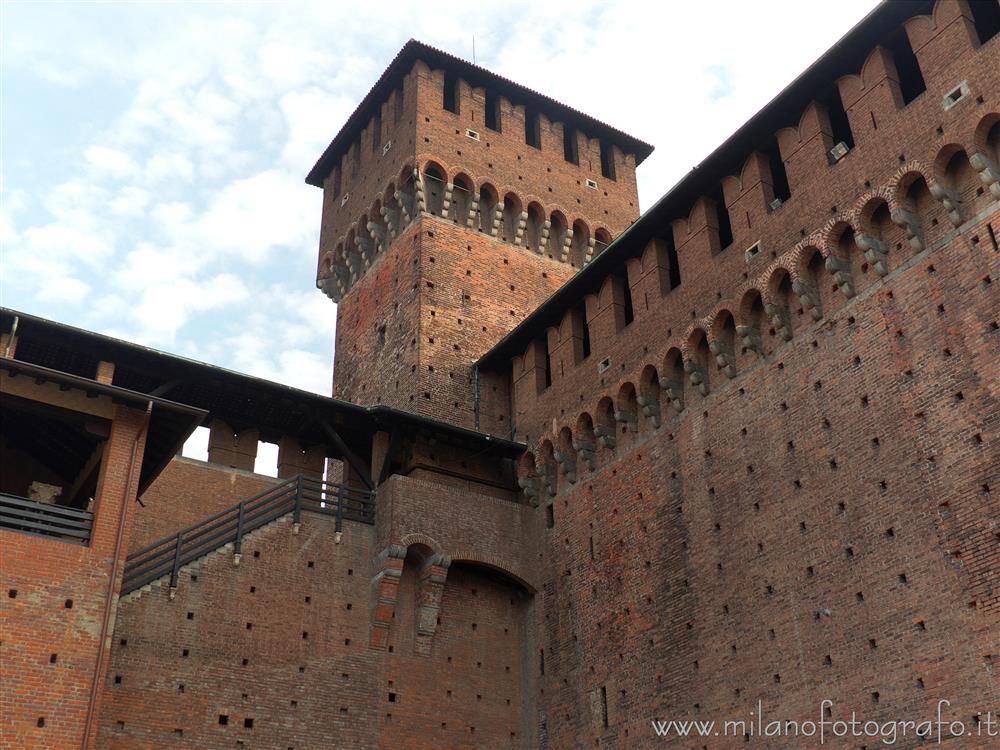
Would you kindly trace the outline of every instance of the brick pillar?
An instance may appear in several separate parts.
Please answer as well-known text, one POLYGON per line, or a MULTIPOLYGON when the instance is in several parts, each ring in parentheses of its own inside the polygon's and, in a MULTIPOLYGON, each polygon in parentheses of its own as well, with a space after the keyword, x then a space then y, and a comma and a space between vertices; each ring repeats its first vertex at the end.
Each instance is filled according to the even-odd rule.
POLYGON ((208 450, 209 462, 253 472, 257 449, 259 434, 257 430, 252 429, 236 434, 231 426, 217 419, 212 421, 210 428, 209 446, 208 450))
POLYGON ((0 356, 14 359, 16 354, 17 336, 12 336, 8 333, 0 334, 0 356))
POLYGON ((100 383, 108 384, 112 384, 115 368, 114 362, 100 361, 97 366, 95 376, 95 380, 100 383))
POLYGON ((418 654, 429 656, 431 651, 441 605, 443 592, 451 559, 445 555, 435 554, 425 561, 418 575, 416 587, 416 614, 415 621, 416 627, 415 650, 418 654))
POLYGON ((326 459, 325 452, 325 446, 319 445, 304 450, 294 438, 283 435, 278 444, 277 474, 278 478, 286 478, 301 474, 318 478, 322 478, 326 459))
POLYGON ((371 583, 372 594, 371 601, 371 622, 369 648, 383 650, 387 649, 390 630, 398 598, 399 587, 406 553, 406 548, 393 544, 388 547, 373 560, 374 573, 371 583))

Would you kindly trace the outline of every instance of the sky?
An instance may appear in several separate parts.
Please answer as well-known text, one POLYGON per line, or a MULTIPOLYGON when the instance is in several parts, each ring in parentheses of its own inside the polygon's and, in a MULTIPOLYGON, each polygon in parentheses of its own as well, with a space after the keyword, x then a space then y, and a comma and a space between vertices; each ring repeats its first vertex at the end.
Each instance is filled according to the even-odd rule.
POLYGON ((0 301, 2 305, 317 392, 330 393, 336 306, 314 286, 322 191, 304 184, 304 176, 397 51, 411 36, 470 60, 475 42, 476 63, 627 131, 657 148, 638 170, 641 208, 650 205, 872 9, 876 0, 840 0, 836 6, 799 0, 715 0, 711 2, 556 0, 494 3, 404 2, 57 2, 0 0, 0 301))

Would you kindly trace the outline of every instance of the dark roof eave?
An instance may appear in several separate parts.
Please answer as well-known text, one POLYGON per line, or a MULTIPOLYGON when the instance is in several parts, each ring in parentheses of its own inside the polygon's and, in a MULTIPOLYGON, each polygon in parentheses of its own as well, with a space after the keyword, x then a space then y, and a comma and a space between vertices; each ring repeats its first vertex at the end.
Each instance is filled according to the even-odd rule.
MULTIPOLYGON (((393 421, 400 421, 475 443, 493 447, 509 455, 519 454, 527 446, 479 431, 453 425, 436 419, 386 406, 363 406, 217 366, 164 352, 159 350, 7 308, 0 307, 0 332, 10 332, 14 317, 44 328, 49 328, 100 344, 113 362, 115 350, 137 353, 160 360, 179 363, 196 370, 213 374, 224 380, 243 383, 322 408, 344 412, 348 418, 360 421, 369 430, 392 426, 393 421)), ((14 359, 0 359, 0 362, 12 362, 24 368, 33 368, 64 378, 67 383, 78 383, 80 387, 117 393, 122 398, 130 397, 143 404, 150 401, 188 411, 202 420, 210 413, 198 408, 114 386, 102 384, 95 380, 54 370, 14 359)))
POLYGON ((663 222, 686 215, 698 197, 706 193, 724 176, 740 168, 736 161, 749 155, 755 147, 787 123, 790 112, 794 112, 797 120, 816 92, 829 83, 860 68, 867 53, 877 45, 889 26, 894 27, 908 18, 931 11, 934 0, 883 0, 824 54, 661 197, 587 266, 562 286, 506 336, 479 359, 476 364, 482 371, 501 371, 509 368, 511 358, 522 353, 532 339, 540 335, 538 329, 558 324, 566 309, 583 296, 594 291, 623 261, 641 254, 647 243, 661 231, 663 222))
POLYGON ((199 408, 97 381, 8 357, 0 357, 0 368, 14 373, 64 385, 90 394, 94 393, 110 397, 114 403, 125 403, 135 407, 144 407, 151 404, 155 407, 194 417, 199 421, 207 416, 208 412, 199 408))
POLYGON ((396 55, 328 146, 307 175, 304 182, 316 187, 322 187, 323 180, 330 174, 335 158, 346 151, 349 144, 353 142, 357 132, 364 128, 388 93, 412 69, 412 65, 420 58, 432 67, 448 67, 475 81, 489 79, 499 84, 508 97, 556 111, 565 119, 580 126, 591 134, 609 136, 628 153, 634 153, 637 166, 653 152, 653 146, 567 105, 468 61, 414 39, 410 39, 396 55))

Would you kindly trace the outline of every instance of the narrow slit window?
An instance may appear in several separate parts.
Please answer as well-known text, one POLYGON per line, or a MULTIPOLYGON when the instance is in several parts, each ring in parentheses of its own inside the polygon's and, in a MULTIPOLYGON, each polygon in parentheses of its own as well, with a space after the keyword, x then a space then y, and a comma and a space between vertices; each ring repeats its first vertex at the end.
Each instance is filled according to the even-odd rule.
POLYGON ((541 149, 540 128, 540 118, 537 112, 525 109, 525 144, 536 149, 541 149))
POLYGON ((444 78, 443 105, 444 109, 455 114, 459 114, 458 89, 458 80, 454 73, 446 72, 444 78))
POLYGON ((577 137, 577 129, 565 124, 563 134, 564 158, 567 162, 578 165, 579 161, 577 137))
POLYGON ((576 306, 575 314, 580 322, 581 338, 581 361, 591 355, 591 344, 589 323, 587 318, 585 302, 582 302, 576 306))
POLYGON ((331 175, 331 192, 332 198, 339 198, 341 191, 341 168, 333 168, 331 175))
POLYGON ((602 139, 600 143, 601 167, 602 175, 606 178, 616 181, 614 153, 612 144, 602 139))
POLYGON ((543 343, 544 357, 544 387, 547 388, 552 385, 552 375, 551 358, 547 343, 547 341, 543 343))
POLYGON ((372 126, 372 151, 377 153, 381 147, 381 132, 382 128, 381 113, 379 112, 374 116, 372 126))
POLYGON ((716 186, 714 191, 708 196, 715 204, 718 228, 719 250, 721 252, 727 249, 733 244, 733 233, 728 209, 725 202, 724 192, 721 183, 716 186))
POLYGON ((817 101, 825 107, 830 124, 833 144, 843 143, 848 150, 854 148, 855 143, 848 116, 843 104, 839 90, 836 86, 832 86, 817 101))
POLYGON ((614 276, 621 285, 623 292, 623 327, 631 324, 634 319, 634 308, 632 296, 626 268, 622 267, 614 276))
POLYGON ((901 27, 886 41, 885 46, 890 52, 895 64, 904 105, 908 105, 926 90, 925 82, 917 59, 913 51, 905 29, 901 27))
POLYGON ((785 167, 780 150, 780 148, 776 138, 772 138, 766 149, 767 156, 772 178, 772 186, 775 199, 779 200, 783 203, 788 200, 791 196, 790 188, 785 167))
POLYGON ((607 701, 607 691, 605 686, 600 686, 600 699, 602 715, 602 724, 604 728, 608 728, 609 726, 608 708, 607 701))
POLYGON ((672 231, 668 230, 663 237, 667 250, 668 273, 669 289, 672 290, 678 287, 681 283, 681 275, 679 261, 672 231))
POLYGON ((485 102, 485 124, 486 128, 497 132, 501 132, 500 104, 499 96, 494 92, 487 88, 485 102))
POLYGON ((1000 5, 992 0, 986 1, 973 0, 968 4, 972 13, 975 30, 981 44, 986 43, 1000 32, 1000 5))
POLYGON ((398 124, 401 120, 403 115, 404 99, 404 93, 403 88, 396 90, 394 98, 394 122, 398 124))

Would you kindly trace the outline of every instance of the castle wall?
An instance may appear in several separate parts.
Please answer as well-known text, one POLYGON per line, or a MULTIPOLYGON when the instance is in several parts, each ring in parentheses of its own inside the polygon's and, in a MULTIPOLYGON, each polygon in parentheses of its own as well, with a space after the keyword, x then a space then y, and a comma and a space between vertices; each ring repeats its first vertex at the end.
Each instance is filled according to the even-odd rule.
POLYGON ((485 89, 472 87, 460 78, 457 82, 457 114, 443 108, 445 73, 440 70, 431 71, 419 64, 416 68, 418 109, 422 115, 417 121, 417 162, 423 166, 430 160, 442 166, 452 180, 459 172, 471 178, 478 189, 485 182, 493 187, 501 200, 510 192, 517 197, 524 211, 532 201, 541 204, 548 218, 555 211, 561 211, 571 228, 577 219, 585 221, 592 235, 601 227, 617 237, 639 214, 634 155, 625 155, 616 147, 615 180, 602 176, 599 141, 577 131, 578 165, 565 160, 563 144, 564 125, 539 112, 540 149, 527 145, 525 135, 525 106, 499 97, 499 132, 485 126, 485 89), (467 129, 479 135, 479 140, 467 136, 467 129), (588 178, 598 184, 596 188, 587 187, 588 178))
MULTIPOLYGON (((424 216, 407 228, 338 305, 338 347, 334 367, 334 396, 357 403, 389 405, 471 428, 476 423, 472 363, 571 276, 572 268, 480 234, 469 232, 446 220, 424 216)), ((480 426, 500 434, 509 433, 509 408, 502 385, 482 396, 480 426)))
POLYGON ((416 106, 416 85, 414 77, 411 73, 380 107, 380 124, 373 118, 367 123, 355 142, 324 182, 322 217, 320 239, 320 255, 332 248, 376 201, 382 199, 389 184, 399 185, 399 177, 406 161, 414 153, 417 111, 416 106), (380 125, 376 137, 376 124, 380 125))
MULTIPOLYGON (((940 699, 953 701, 948 713, 975 728, 974 713, 988 710, 1000 689, 994 671, 998 625, 995 527, 1000 438, 995 419, 998 409, 1000 222, 994 173, 969 165, 996 163, 997 36, 980 47, 962 3, 941 2, 932 17, 912 19, 906 26, 928 90, 904 106, 892 60, 875 51, 859 76, 839 81, 854 133, 855 149, 831 166, 816 107, 806 112, 797 132, 779 132, 792 198, 769 212, 761 162, 749 159, 741 175, 723 180, 735 240, 722 249, 713 206, 703 199, 668 228, 680 259, 682 285, 670 290, 663 284, 661 247, 655 242, 627 266, 635 320, 625 325, 623 288, 613 278, 586 301, 593 353, 581 361, 565 356, 577 334, 569 316, 546 332, 553 385, 540 387, 545 354, 535 343, 512 362, 516 434, 534 449, 524 465, 526 484, 542 500, 538 524, 550 513, 538 625, 544 657, 543 731, 552 748, 597 742, 604 747, 658 747, 650 719, 749 719, 759 698, 772 719, 818 719, 823 698, 834 702, 828 718, 931 719, 940 699), (942 100, 961 80, 968 91, 957 104, 942 100), (747 259, 741 251, 760 241, 759 251, 747 259)), ((732 738, 690 740, 691 747, 729 747, 732 738)), ((956 747, 981 747, 981 737, 955 740, 956 747)))
MULTIPOLYGON (((791 185, 791 198, 775 210, 765 211, 764 164, 749 157, 740 176, 724 179, 734 238, 731 248, 721 250, 713 206, 704 198, 694 200, 690 215, 665 224, 662 231, 674 239, 682 283, 670 290, 659 272, 665 261, 655 243, 626 264, 635 320, 624 325, 621 290, 611 278, 586 301, 592 353, 581 361, 561 360, 565 367, 552 367, 552 387, 539 390, 536 371, 544 363, 531 346, 513 360, 510 377, 517 437, 537 448, 553 417, 573 431, 575 418, 586 410, 595 421, 598 402, 604 395, 617 405, 622 385, 641 386, 643 369, 650 364, 659 377, 672 377, 673 355, 696 366, 711 390, 728 379, 709 346, 717 345, 738 372, 759 357, 753 346, 768 355, 784 343, 783 326, 793 335, 814 323, 810 308, 829 313, 880 280, 879 258, 888 272, 910 259, 919 248, 939 244, 958 225, 965 225, 997 204, 989 173, 979 176, 968 160, 977 153, 995 163, 998 147, 985 136, 999 118, 994 95, 1000 84, 993 61, 999 43, 996 36, 981 47, 962 12, 966 5, 946 0, 939 3, 933 21, 916 19, 909 25, 927 29, 913 43, 928 89, 905 107, 894 94, 872 99, 874 92, 894 89, 896 79, 876 49, 858 76, 847 76, 838 82, 844 91, 869 90, 865 118, 855 118, 853 150, 831 166, 821 135, 825 126, 815 104, 804 113, 798 129, 779 132, 791 185), (941 97, 965 79, 969 94, 946 110, 941 97), (846 272, 850 287, 843 287, 827 266, 834 262, 846 272), (865 237, 873 239, 884 255, 865 257, 865 237), (749 347, 736 328, 753 328, 759 339, 749 347), (749 207, 761 212, 762 220, 746 219, 749 207), (742 251, 757 246, 756 253, 747 258, 742 251)), ((575 335, 566 309, 562 325, 547 330, 549 352, 556 351, 575 335)), ((976 241, 989 252, 993 243, 986 230, 976 241)), ((687 372, 680 377, 685 390, 691 390, 687 372)))
POLYGON ((378 403, 405 409, 410 408, 417 397, 413 387, 414 374, 418 365, 420 274, 420 222, 408 227, 376 261, 367 274, 361 277, 337 308, 337 334, 340 345, 335 355, 333 386, 333 397, 363 404, 378 403))
POLYGON ((566 281, 574 271, 566 265, 483 235, 468 232, 447 221, 426 218, 420 222, 422 284, 420 288, 419 391, 407 408, 457 424, 504 436, 510 435, 508 394, 501 384, 479 385, 478 426, 476 420, 476 386, 472 364, 566 281))
POLYGON ((171 461, 141 497, 143 505, 136 508, 134 526, 129 546, 132 551, 140 549, 268 489, 279 481, 271 477, 177 456, 171 461))
POLYGON ((80 392, 60 393, 64 406, 74 406, 72 396, 86 403, 86 411, 111 418, 110 436, 105 448, 95 498, 93 527, 89 545, 79 545, 26 533, 0 529, 0 566, 4 590, 0 603, 3 635, 0 653, 3 675, 0 696, 0 745, 6 748, 44 748, 94 747, 104 676, 109 656, 102 643, 114 625, 116 599, 111 594, 119 588, 126 547, 118 543, 120 538, 128 540, 135 504, 134 493, 142 461, 146 415, 141 411, 113 405, 109 398, 88 399, 80 392))
POLYGON ((374 527, 346 521, 340 543, 333 542, 334 520, 306 512, 299 533, 294 535, 289 516, 246 537, 240 565, 234 567, 230 551, 223 550, 182 571, 175 597, 171 601, 165 580, 123 599, 115 631, 101 731, 102 748, 174 747, 179 748, 283 747, 426 747, 428 741, 456 748, 530 747, 523 728, 522 645, 529 604, 520 588, 479 567, 453 564, 442 590, 432 648, 418 651, 416 618, 421 600, 420 561, 411 555, 401 562, 398 601, 385 645, 380 650, 368 647, 374 598, 370 562, 375 552, 374 527))
MULTIPOLYGON (((986 235, 982 222, 963 237, 922 255, 879 288, 845 306, 705 398, 690 395, 685 413, 671 415, 657 431, 646 421, 615 450, 598 455, 599 466, 571 485, 561 475, 542 569, 548 572, 540 646, 546 650, 544 708, 552 748, 572 746, 583 736, 606 747, 657 747, 649 719, 747 719, 761 699, 769 717, 802 721, 819 717, 823 698, 834 702, 831 719, 848 719, 851 711, 878 721, 933 718, 938 700, 952 700, 949 715, 967 722, 994 702, 1000 688, 994 670, 998 616, 996 576, 1000 563, 995 534, 999 447, 996 310, 997 253, 970 239, 986 235), (608 728, 592 707, 602 685, 608 697, 608 728)), ((711 748, 729 747, 733 739, 697 740, 711 748)), ((982 747, 982 738, 956 740, 956 747, 982 747)), ((783 738, 768 747, 789 746, 783 738)))

